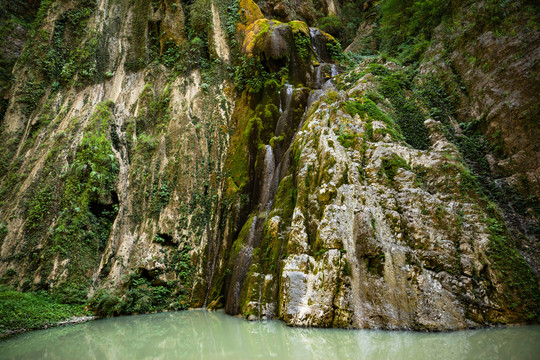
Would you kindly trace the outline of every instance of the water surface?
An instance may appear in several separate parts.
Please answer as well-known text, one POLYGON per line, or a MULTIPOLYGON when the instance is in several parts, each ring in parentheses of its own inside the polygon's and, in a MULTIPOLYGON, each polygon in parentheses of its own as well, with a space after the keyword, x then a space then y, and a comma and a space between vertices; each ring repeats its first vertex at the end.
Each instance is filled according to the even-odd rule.
POLYGON ((102 319, 82 324, 25 333, 0 341, 0 359, 203 359, 415 359, 540 359, 540 326, 527 326, 441 333, 390 332, 383 331, 300 328, 287 327, 281 321, 253 322, 225 315, 221 312, 208 312, 199 310, 102 319))

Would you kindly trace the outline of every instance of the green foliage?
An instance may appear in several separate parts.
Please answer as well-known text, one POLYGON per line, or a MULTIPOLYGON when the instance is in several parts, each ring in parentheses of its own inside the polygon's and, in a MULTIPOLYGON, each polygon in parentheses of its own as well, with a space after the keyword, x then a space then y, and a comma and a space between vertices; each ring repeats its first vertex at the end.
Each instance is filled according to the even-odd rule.
POLYGON ((190 38, 199 37, 206 40, 212 28, 212 17, 210 0, 194 0, 188 7, 189 14, 188 19, 188 29, 190 38))
POLYGON ((104 317, 108 317, 118 315, 117 309, 118 305, 121 301, 120 297, 117 294, 110 290, 101 288, 89 299, 87 306, 92 312, 98 316, 104 317))
POLYGON ((489 250, 487 254, 492 261, 492 265, 502 276, 502 280, 507 288, 506 297, 511 309, 516 310, 523 313, 529 321, 540 321, 540 290, 534 272, 517 249, 502 221, 498 219, 500 215, 497 215, 494 207, 490 205, 489 209, 493 215, 487 219, 490 236, 490 243, 489 250))
POLYGON ((236 89, 242 91, 246 89, 251 93, 257 93, 264 89, 265 85, 272 82, 281 83, 281 78, 288 76, 288 68, 284 67, 278 72, 273 73, 268 71, 263 65, 258 58, 244 55, 241 59, 240 63, 236 68, 234 78, 236 89))
POLYGON ((449 93, 447 90, 443 79, 433 76, 425 76, 418 80, 420 84, 416 87, 415 92, 426 104, 430 117, 445 124, 448 124, 448 119, 455 115, 456 110, 457 96, 449 93))
POLYGON ((239 4, 238 0, 230 1, 226 9, 226 24, 225 28, 231 43, 236 43, 235 37, 237 30, 238 24, 242 22, 241 10, 239 4))
POLYGON ((96 1, 92 0, 78 1, 77 8, 68 10, 56 17, 52 34, 42 24, 47 14, 52 1, 42 1, 35 20, 29 33, 29 38, 20 56, 20 63, 25 65, 24 70, 27 80, 20 92, 18 100, 26 106, 22 110, 28 115, 32 113, 39 104, 40 100, 46 93, 50 85, 54 92, 62 86, 80 85, 84 83, 90 83, 95 80, 98 73, 98 36, 94 34, 88 34, 87 24, 96 7, 96 1))
POLYGON ((164 44, 164 50, 159 61, 169 68, 173 68, 180 60, 182 55, 181 51, 181 47, 174 42, 170 40, 164 44))
POLYGON ((165 283, 146 273, 144 269, 128 274, 124 280, 124 289, 118 289, 114 290, 102 289, 96 292, 88 302, 88 308, 100 316, 115 316, 129 314, 138 314, 166 310, 164 309, 183 310, 188 308, 188 295, 192 285, 194 271, 190 255, 191 247, 185 246, 181 249, 171 249, 165 259, 166 265, 176 273, 178 281, 169 281, 165 283))
POLYGON ((86 23, 95 10, 95 2, 89 2, 88 7, 83 7, 69 10, 62 14, 56 21, 51 41, 43 62, 45 74, 49 82, 58 81, 60 85, 70 85, 71 81, 77 73, 81 81, 86 82, 91 82, 95 77, 97 73, 97 57, 98 41, 96 35, 92 34, 87 37, 86 29, 86 23), (85 36, 87 39, 83 43, 85 36))
POLYGON ((367 267, 370 274, 375 275, 382 276, 384 272, 385 254, 386 253, 382 253, 378 255, 365 256, 364 260, 365 262, 367 267))
POLYGON ((386 53, 392 56, 399 56, 402 61, 407 62, 412 62, 417 61, 429 43, 435 27, 440 24, 444 17, 450 15, 450 2, 443 0, 425 0, 421 1, 407 0, 387 0, 382 2, 380 7, 381 25, 380 32, 381 44, 380 46, 381 52, 386 53))
POLYGON ((153 130, 157 130, 159 132, 164 131, 170 119, 170 111, 169 107, 170 101, 170 86, 165 87, 159 95, 153 95, 151 84, 147 86, 148 92, 150 100, 147 107, 142 110, 137 117, 137 129, 140 134, 147 134, 153 132, 153 130))
POLYGON ((345 56, 342 49, 341 44, 337 41, 327 41, 326 46, 328 53, 332 59, 338 62, 344 61, 345 60, 345 56))
POLYGON ((109 133, 112 117, 111 109, 114 104, 107 102, 100 105, 93 114, 89 125, 86 129, 77 149, 72 163, 64 169, 65 184, 60 203, 62 210, 58 215, 55 228, 51 231, 53 245, 48 251, 61 254, 71 259, 68 266, 70 273, 70 280, 76 282, 82 282, 87 276, 86 272, 98 261, 100 253, 104 250, 110 230, 118 209, 114 195, 114 188, 119 168, 118 162, 114 156, 109 133))
POLYGON ((302 60, 308 60, 310 55, 311 47, 311 41, 308 35, 307 37, 303 32, 300 31, 293 35, 295 36, 294 37, 296 51, 299 56, 302 60))
POLYGON ((336 37, 338 37, 341 33, 343 29, 343 26, 341 18, 335 15, 329 15, 329 16, 319 19, 318 24, 318 28, 336 37))
POLYGON ((382 161, 380 172, 382 175, 386 176, 387 179, 392 182, 397 174, 399 167, 410 171, 410 167, 407 162, 403 158, 396 154, 392 154, 389 158, 383 158, 382 161))
MULTIPOLYGON (((428 149, 430 145, 428 132, 424 124, 426 117, 414 97, 414 93, 410 92, 412 88, 411 74, 404 71, 396 71, 388 75, 382 75, 378 77, 379 85, 378 89, 381 94, 389 99, 393 108, 393 116, 400 128, 406 141, 414 148, 424 150, 428 149), (409 93, 405 92, 409 89, 409 93)), ((379 67, 372 67, 376 73, 385 74, 386 72, 379 67)))
POLYGON ((2 222, 0 225, 0 247, 1 247, 5 238, 8 234, 8 229, 7 224, 6 222, 2 222))
POLYGON ((39 189, 30 200, 28 204, 28 213, 26 225, 26 229, 33 230, 39 227, 44 219, 50 212, 51 203, 53 199, 52 190, 53 192, 52 186, 46 186, 39 189))
POLYGON ((154 285, 150 284, 149 280, 136 274, 132 274, 128 280, 129 288, 124 297, 118 304, 118 310, 120 314, 141 314, 164 309, 171 293, 171 288, 161 285, 154 285))
POLYGON ((335 36, 339 38, 340 42, 346 47, 356 38, 360 24, 366 19, 376 15, 376 6, 372 7, 365 11, 364 6, 367 0, 349 0, 342 5, 340 16, 341 18, 342 28, 339 33, 335 36))
POLYGON ((24 109, 24 113, 28 115, 32 113, 35 110, 46 91, 46 85, 44 81, 36 80, 35 76, 30 78, 25 84, 20 94, 19 101, 26 105, 24 109))
POLYGON ((159 235, 161 234, 156 234, 153 240, 153 242, 160 244, 165 244, 166 240, 161 236, 159 235))
POLYGON ((158 216, 162 208, 166 207, 169 202, 170 194, 168 186, 166 182, 163 182, 160 187, 154 186, 152 191, 151 198, 151 207, 150 212, 158 216))
POLYGON ((71 197, 74 195, 82 195, 81 202, 88 202, 108 195, 113 188, 118 170, 118 163, 113 153, 111 141, 108 136, 109 130, 109 124, 112 115, 107 105, 104 105, 98 109, 93 122, 82 138, 78 147, 74 161, 71 165, 67 185, 71 194, 65 194, 71 197))
POLYGON ((89 315, 81 305, 74 306, 74 305, 61 304, 52 299, 46 292, 30 293, 22 293, 11 289, 4 285, 0 285, 0 334, 9 331, 23 329, 35 329, 40 328, 46 325, 50 325, 67 319, 73 316, 80 316, 89 315))
POLYGON ((82 283, 64 282, 54 287, 52 291, 52 298, 56 301, 63 304, 77 304, 82 305, 86 303, 87 299, 88 289, 89 289, 88 285, 82 283))

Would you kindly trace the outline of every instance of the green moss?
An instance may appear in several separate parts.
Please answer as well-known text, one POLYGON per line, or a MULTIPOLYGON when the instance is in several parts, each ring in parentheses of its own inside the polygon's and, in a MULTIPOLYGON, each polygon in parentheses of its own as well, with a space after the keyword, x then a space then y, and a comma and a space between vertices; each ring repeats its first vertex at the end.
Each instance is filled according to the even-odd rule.
POLYGON ((246 243, 252 226, 255 219, 255 214, 252 214, 245 223, 242 228, 237 238, 234 242, 232 247, 231 258, 231 259, 235 259, 238 255, 240 252, 242 248, 246 243))
POLYGON ((384 122, 387 126, 387 132, 391 135, 392 139, 398 141, 403 139, 400 128, 394 121, 383 112, 380 109, 372 100, 366 97, 363 97, 355 101, 347 101, 344 105, 344 110, 352 116, 358 115, 362 118, 367 118, 366 129, 367 135, 367 139, 371 140, 373 136, 373 133, 371 121, 374 120, 384 122))
POLYGON ((304 22, 300 21, 291 21, 287 24, 291 27, 293 34, 297 35, 295 34, 301 33, 307 36, 309 36, 309 29, 308 25, 304 22))
POLYGON ((405 160, 396 154, 392 154, 389 158, 383 158, 382 161, 380 172, 381 175, 386 176, 387 179, 392 182, 397 174, 399 167, 410 171, 410 167, 405 160))
POLYGON ((296 205, 297 197, 297 192, 296 185, 294 179, 292 175, 288 175, 281 180, 275 196, 274 205, 273 209, 281 209, 281 214, 282 221, 286 224, 291 222, 294 209, 296 205))
POLYGON ((428 149, 430 145, 428 132, 424 124, 426 117, 422 110, 418 105, 414 98, 411 97, 411 93, 407 94, 406 90, 412 88, 410 74, 401 71, 397 71, 388 76, 379 76, 379 92, 390 100, 393 108, 393 115, 402 132, 404 137, 408 144, 415 148, 424 150, 428 149))
POLYGON ((351 276, 352 274, 351 266, 350 265, 349 261, 345 258, 344 257, 343 266, 343 275, 346 276, 351 276))
POLYGON ((97 107, 83 136, 76 151, 74 160, 70 165, 65 176, 65 184, 60 203, 62 210, 58 215, 55 227, 52 231, 52 246, 49 251, 70 258, 69 266, 70 275, 78 279, 85 279, 88 271, 92 268, 99 259, 100 252, 104 250, 112 224, 118 210, 117 205, 112 197, 119 167, 113 152, 109 132, 112 119, 112 103, 106 102, 97 107))
POLYGON ((250 151, 255 151, 258 147, 258 143, 257 141, 262 125, 260 118, 252 117, 246 122, 244 130, 241 134, 237 134, 233 139, 234 145, 231 150, 231 154, 228 158, 227 163, 227 168, 233 180, 238 188, 242 189, 249 180, 249 155, 250 151), (257 147, 253 149, 254 142, 257 142, 257 147))
POLYGON ((250 267, 247 275, 238 300, 241 305, 240 308, 240 312, 247 318, 252 315, 256 317, 260 317, 258 305, 254 307, 249 303, 253 302, 257 304, 261 298, 262 285, 264 278, 261 274, 261 269, 258 263, 257 254, 254 254, 254 263, 250 267))
POLYGON ((74 316, 80 316, 89 315, 82 305, 73 305, 61 304, 54 300, 46 292, 32 293, 22 293, 11 289, 4 285, 0 285, 0 334, 10 331, 24 329, 35 329, 54 324, 74 316))
POLYGON ((358 136, 357 134, 350 131, 344 131, 344 132, 340 134, 337 138, 337 139, 343 147, 348 148, 354 148, 357 142, 357 138, 358 136))
POLYGON ((490 235, 490 245, 487 254, 492 263, 493 268, 498 272, 506 288, 505 296, 505 301, 511 310, 517 311, 523 314, 528 321, 540 321, 540 290, 534 273, 530 266, 519 252, 499 216, 495 207, 491 205, 488 208, 492 216, 488 217, 487 222, 490 235))
POLYGON ((149 9, 150 2, 146 0, 135 0, 133 7, 133 16, 131 33, 130 50, 127 54, 125 65, 126 70, 132 71, 136 71, 145 67, 147 61, 146 46, 149 9))

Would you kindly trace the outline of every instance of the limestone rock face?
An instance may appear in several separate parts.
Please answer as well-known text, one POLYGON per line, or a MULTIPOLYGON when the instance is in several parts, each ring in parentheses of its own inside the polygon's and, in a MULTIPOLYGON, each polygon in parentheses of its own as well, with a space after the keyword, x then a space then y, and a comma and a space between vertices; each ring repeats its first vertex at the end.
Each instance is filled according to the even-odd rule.
POLYGON ((352 103, 378 107, 368 99, 357 93, 360 83, 370 87, 367 75, 351 86, 348 92, 326 92, 308 109, 300 130, 295 136, 288 175, 281 180, 279 192, 290 186, 294 189, 290 205, 276 200, 264 224, 262 245, 254 253, 252 266, 244 284, 249 289, 245 296, 246 306, 240 311, 252 318, 277 316, 291 325, 328 327, 441 330, 462 329, 487 323, 515 321, 521 316, 509 309, 502 295, 510 293, 490 254, 490 234, 481 197, 463 187, 468 176, 457 148, 445 138, 438 123, 428 118, 425 123, 430 132, 431 146, 428 150, 414 150, 396 138, 392 121, 377 121, 372 118, 376 112, 351 114, 345 109, 352 103), (264 272, 267 254, 275 244, 280 244, 279 256, 269 274, 264 272), (269 295, 259 279, 279 278, 279 288, 269 295), (293 205, 291 217, 283 216, 285 207, 293 205), (266 309, 279 309, 277 314, 266 309))
MULTIPOLYGON (((14 27, 3 56, 16 63, 8 87, 3 88, 0 141, 0 280, 21 290, 47 290, 63 302, 83 302, 87 299, 104 316, 191 307, 224 308, 226 312, 253 320, 275 318, 296 326, 433 330, 451 330, 488 325, 538 321, 539 291, 536 277, 527 262, 538 265, 537 246, 524 240, 531 248, 524 259, 508 229, 506 216, 482 193, 463 153, 449 136, 448 125, 426 117, 417 124, 426 145, 415 149, 394 119, 393 102, 379 93, 383 75, 401 70, 398 64, 370 58, 348 64, 333 36, 308 25, 325 16, 340 16, 342 2, 329 0, 283 2, 243 0, 228 4, 218 1, 74 0, 42 2, 31 30, 14 27)), ((516 176, 527 177, 536 190, 537 167, 524 168, 529 158, 535 160, 535 128, 522 139, 511 128, 525 129, 524 117, 515 114, 532 104, 534 85, 520 93, 509 72, 468 66, 461 52, 448 54, 456 65, 445 70, 459 72, 475 97, 463 102, 459 114, 487 115, 486 134, 494 136, 499 126, 502 141, 511 151, 508 159, 486 159, 510 181, 516 176), (513 90, 506 105, 502 103, 505 88, 513 90)), ((485 33, 478 36, 478 49, 463 45, 468 52, 484 51, 499 59, 510 59, 518 40, 485 33)), ((440 45, 448 34, 438 33, 419 72, 444 71, 446 64, 440 45)), ((531 57, 522 57, 513 67, 520 77, 537 66, 531 57)), ((535 36, 526 47, 536 57, 535 36)), ((359 36, 353 47, 365 45, 367 37, 359 36)), ((399 81, 390 84, 409 97, 399 81)), ((459 136, 456 119, 449 119, 459 136)), ((376 2, 366 1, 364 11, 376 2)))
MULTIPOLYGON (((36 35, 29 40, 15 67, 15 77, 7 111, 2 120, 2 156, 0 222, 2 227, 0 273, 15 273, 4 280, 22 290, 47 289, 54 293, 76 291, 78 296, 91 295, 101 287, 124 293, 134 279, 147 279, 149 285, 160 287, 183 306, 203 304, 206 278, 204 258, 208 240, 216 230, 217 206, 221 199, 219 176, 228 144, 228 126, 233 104, 230 81, 221 74, 229 59, 222 28, 217 28, 208 35, 219 40, 209 44, 220 49, 203 49, 225 60, 205 72, 191 65, 197 46, 187 47, 184 9, 180 1, 83 1, 43 2, 36 35), (53 68, 43 65, 56 60, 53 68)), ((221 27, 220 15, 216 9, 214 23, 221 27)))
POLYGON ((477 167, 493 184, 492 196, 500 198, 497 202, 514 238, 537 274, 540 273, 540 249, 538 245, 538 222, 540 191, 540 154, 537 140, 540 135, 538 104, 539 83, 538 78, 540 58, 540 30, 536 24, 538 17, 538 6, 531 6, 526 2, 516 2, 510 7, 502 7, 505 21, 501 23, 487 21, 485 26, 481 26, 470 15, 487 16, 490 6, 488 2, 475 2, 457 1, 452 8, 452 18, 456 20, 455 26, 441 25, 435 29, 432 41, 419 68, 419 74, 442 78, 445 85, 456 101, 456 121, 483 135, 485 139, 485 146, 490 148, 489 155, 479 159, 477 167))
MULTIPOLYGON (((360 66, 349 74, 340 75, 327 54, 328 46, 319 44, 319 30, 308 28, 297 22, 283 23, 261 19, 248 26, 242 50, 271 74, 287 68, 290 83, 279 87, 264 85, 244 92, 242 101, 237 103, 239 127, 231 142, 246 145, 229 153, 230 162, 239 158, 238 154, 249 154, 244 169, 245 177, 231 177, 226 192, 232 195, 219 258, 225 258, 214 274, 209 298, 219 301, 223 293, 222 304, 229 314, 241 314, 250 319, 279 317, 291 325, 309 326, 432 330, 462 329, 486 324, 519 322, 536 316, 538 289, 534 275, 508 235, 500 232, 501 216, 479 191, 458 148, 446 136, 442 124, 426 118, 424 124, 430 141, 427 150, 418 150, 405 143, 401 129, 391 118, 390 105, 387 99, 378 99, 376 104, 369 95, 379 86, 375 77, 360 66), (299 52, 299 38, 308 34, 313 53, 283 61, 284 55, 294 48, 299 52), (503 276, 508 261, 518 263, 513 281, 503 276), (523 278, 529 295, 523 297, 515 284, 523 278), (499 252, 502 238, 508 247, 504 255, 499 252), (250 199, 242 203, 242 193, 250 199), (332 68, 321 76, 320 70, 332 68), (280 113, 271 115, 276 107, 280 113)), ((400 67, 388 62, 385 71, 395 71, 400 67)))

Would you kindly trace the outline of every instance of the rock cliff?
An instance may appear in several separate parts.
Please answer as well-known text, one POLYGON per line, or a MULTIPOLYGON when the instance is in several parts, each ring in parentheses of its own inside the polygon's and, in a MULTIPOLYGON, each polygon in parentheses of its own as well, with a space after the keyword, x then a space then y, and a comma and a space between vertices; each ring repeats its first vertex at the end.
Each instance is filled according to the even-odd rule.
POLYGON ((42 0, 36 13, 15 7, 1 16, 8 51, 2 57, 2 89, 0 187, 0 274, 2 281, 24 291, 43 289, 64 303, 87 303, 100 316, 197 307, 224 308, 227 313, 253 319, 278 318, 297 326, 434 330, 450 330, 494 324, 537 322, 540 315, 538 221, 537 80, 539 52, 536 8, 507 6, 508 15, 521 19, 500 25, 472 26, 469 14, 492 10, 462 0, 445 9, 445 18, 432 26, 429 39, 399 57, 349 55, 342 52, 339 39, 353 50, 372 53, 385 46, 385 29, 396 26, 384 21, 389 1, 318 1, 310 2, 194 0, 184 1, 42 0), (354 40, 350 29, 361 31, 354 40))

